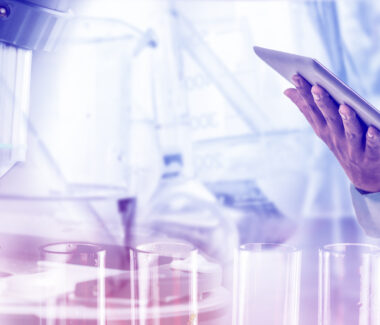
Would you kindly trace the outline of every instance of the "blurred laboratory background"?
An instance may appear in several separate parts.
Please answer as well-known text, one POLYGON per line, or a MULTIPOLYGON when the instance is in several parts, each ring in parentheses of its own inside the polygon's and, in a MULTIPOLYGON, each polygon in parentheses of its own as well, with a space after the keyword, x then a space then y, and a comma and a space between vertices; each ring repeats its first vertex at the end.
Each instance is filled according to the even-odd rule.
MULTIPOLYGON (((262 321, 259 325, 316 325, 318 321, 318 248, 326 244, 344 242, 380 244, 377 240, 366 236, 355 219, 350 193, 350 183, 332 154, 311 128, 298 110, 282 93, 291 86, 260 60, 251 49, 256 45, 316 58, 375 106, 380 107, 380 3, 375 1, 315 0, 106 0, 0 0, 0 273, 0 319, 2 324, 197 324, 240 325, 253 323, 231 320, 233 294, 236 277, 243 279, 245 263, 236 264, 236 251, 240 245, 251 243, 285 244, 302 250, 302 265, 298 255, 288 251, 291 277, 282 279, 294 283, 290 315, 285 322, 262 321)), ((242 250, 256 253, 257 246, 242 250)))

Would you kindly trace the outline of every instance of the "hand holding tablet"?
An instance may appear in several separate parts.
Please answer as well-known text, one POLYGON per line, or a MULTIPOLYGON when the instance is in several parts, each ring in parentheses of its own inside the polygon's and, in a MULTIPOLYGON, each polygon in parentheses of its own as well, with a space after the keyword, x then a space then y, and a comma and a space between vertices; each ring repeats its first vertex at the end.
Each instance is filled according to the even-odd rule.
POLYGON ((262 59, 283 76, 294 84, 296 88, 287 89, 285 93, 297 106, 306 118, 316 133, 328 146, 335 155, 353 184, 359 189, 366 192, 380 192, 380 131, 380 113, 335 76, 315 60, 287 53, 255 47, 255 51, 262 59))

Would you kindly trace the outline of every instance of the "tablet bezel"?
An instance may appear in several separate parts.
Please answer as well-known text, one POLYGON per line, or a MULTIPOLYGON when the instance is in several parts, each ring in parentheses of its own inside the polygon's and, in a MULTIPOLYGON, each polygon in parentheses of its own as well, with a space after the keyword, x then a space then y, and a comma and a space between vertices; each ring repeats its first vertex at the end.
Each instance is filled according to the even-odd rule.
POLYGON ((380 112, 341 80, 318 61, 312 58, 265 48, 254 46, 254 50, 258 57, 260 58, 286 79, 293 84, 292 76, 296 74, 300 75, 312 85, 318 84, 325 89, 338 104, 345 104, 354 109, 361 119, 367 126, 372 125, 380 130, 380 112))

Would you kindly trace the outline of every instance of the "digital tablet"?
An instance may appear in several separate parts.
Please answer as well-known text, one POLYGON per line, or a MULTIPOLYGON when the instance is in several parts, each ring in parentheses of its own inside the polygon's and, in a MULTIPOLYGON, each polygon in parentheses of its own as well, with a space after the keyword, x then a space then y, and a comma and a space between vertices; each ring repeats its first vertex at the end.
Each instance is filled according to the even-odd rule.
POLYGON ((255 46, 254 49, 255 53, 264 61, 286 79, 292 83, 292 76, 296 74, 300 75, 312 85, 318 84, 325 89, 338 104, 346 104, 352 108, 367 126, 373 125, 380 130, 380 111, 370 104, 348 86, 341 81, 336 76, 320 63, 317 60, 307 57, 273 50, 255 46))

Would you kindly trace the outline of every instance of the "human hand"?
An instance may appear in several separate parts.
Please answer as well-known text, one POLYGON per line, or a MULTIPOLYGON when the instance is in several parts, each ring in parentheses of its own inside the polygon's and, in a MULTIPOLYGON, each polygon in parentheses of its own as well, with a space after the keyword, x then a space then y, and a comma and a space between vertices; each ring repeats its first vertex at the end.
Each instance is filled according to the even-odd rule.
POLYGON ((317 85, 312 86, 304 79, 300 75, 296 75, 292 78, 296 87, 285 90, 284 94, 297 106, 306 118, 316 133, 327 145, 334 154, 345 171, 350 180, 357 189, 367 192, 380 192, 380 132, 373 126, 367 127, 356 114, 352 108, 345 104, 339 106, 328 93, 321 87, 317 85))

